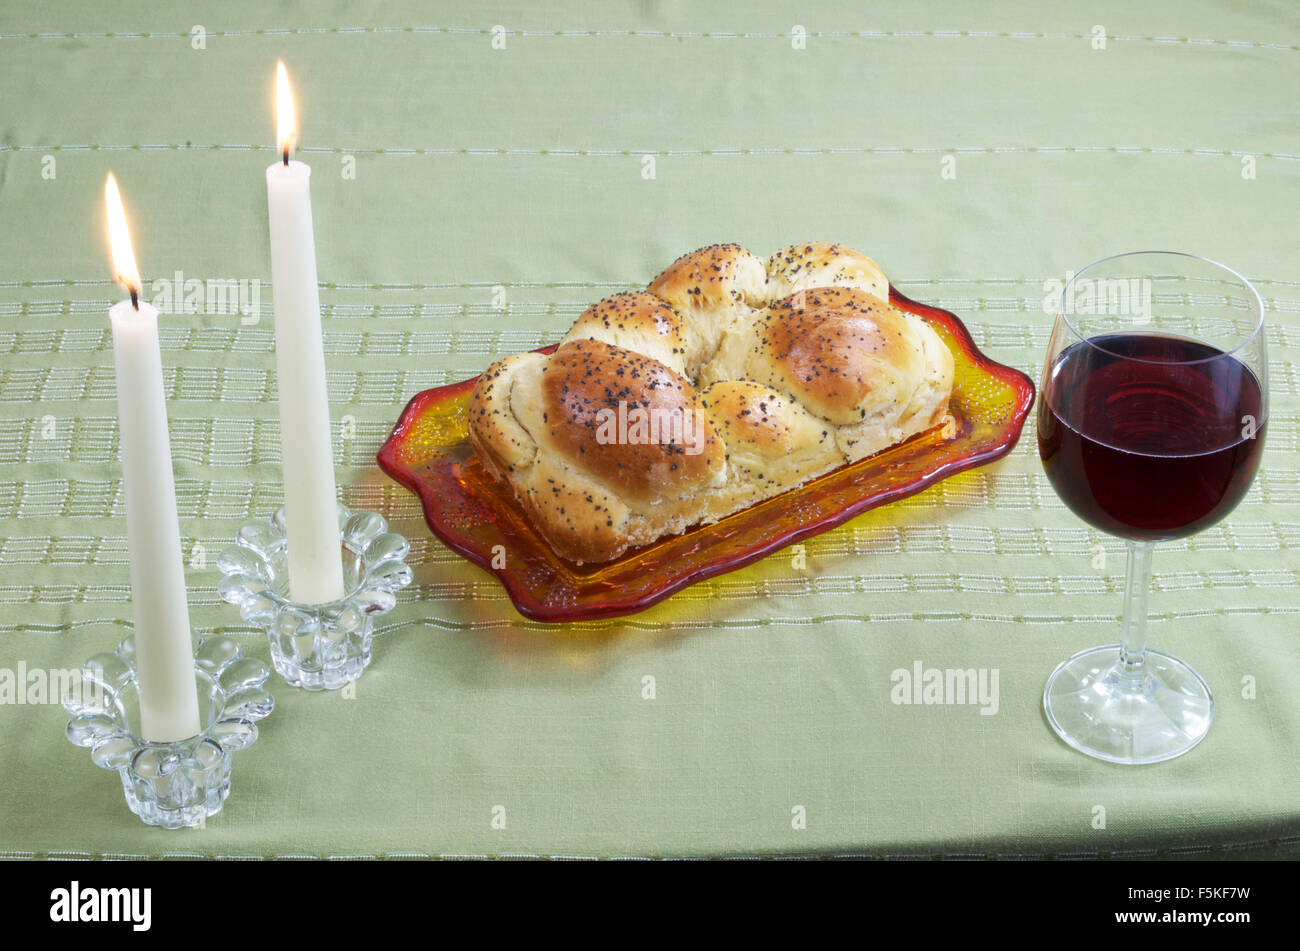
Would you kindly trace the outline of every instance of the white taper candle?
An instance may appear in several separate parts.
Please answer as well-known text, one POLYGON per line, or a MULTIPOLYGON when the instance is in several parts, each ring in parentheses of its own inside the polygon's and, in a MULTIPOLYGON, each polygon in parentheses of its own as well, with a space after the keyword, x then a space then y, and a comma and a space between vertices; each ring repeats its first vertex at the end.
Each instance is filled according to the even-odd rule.
MULTIPOLYGON (((310 195, 310 167, 300 162, 287 160, 290 145, 286 139, 281 144, 285 160, 271 164, 266 173, 270 237, 284 493, 287 522, 290 597, 296 601, 315 604, 338 600, 344 593, 335 481, 310 195)), ((281 63, 281 121, 283 125, 287 83, 281 63)), ((289 123, 293 119, 290 99, 289 123)))
POLYGON ((199 709, 164 391, 156 309, 136 299, 141 286, 116 180, 109 174, 105 192, 115 279, 131 290, 132 299, 114 304, 109 311, 113 342, 131 587, 141 736, 156 743, 186 739, 200 732, 199 709))
POLYGON ((193 652, 163 385, 156 309, 142 301, 137 312, 130 301, 120 301, 110 309, 115 364, 136 657, 142 736, 149 741, 168 742, 195 736, 200 728, 193 652))

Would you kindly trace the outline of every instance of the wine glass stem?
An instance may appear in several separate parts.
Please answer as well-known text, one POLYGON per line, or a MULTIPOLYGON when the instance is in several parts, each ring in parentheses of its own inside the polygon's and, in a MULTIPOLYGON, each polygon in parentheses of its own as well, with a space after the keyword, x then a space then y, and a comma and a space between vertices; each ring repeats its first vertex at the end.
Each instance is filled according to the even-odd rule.
POLYGON ((1136 687, 1142 682, 1144 675, 1148 595, 1150 580, 1152 552, 1155 546, 1154 542, 1127 541, 1128 549, 1122 637, 1118 669, 1119 679, 1126 685, 1136 687))

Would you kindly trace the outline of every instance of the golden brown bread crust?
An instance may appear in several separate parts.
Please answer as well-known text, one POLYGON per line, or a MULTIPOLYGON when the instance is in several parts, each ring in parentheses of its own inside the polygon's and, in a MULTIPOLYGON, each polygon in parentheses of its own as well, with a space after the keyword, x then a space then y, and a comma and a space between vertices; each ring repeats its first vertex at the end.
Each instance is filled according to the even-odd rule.
POLYGON ((763 261, 738 244, 718 244, 696 250, 679 258, 650 283, 647 290, 670 304, 682 318, 687 348, 684 373, 693 378, 702 366, 712 359, 722 335, 735 320, 766 304, 766 269, 763 261))
POLYGON ((864 291, 830 287, 800 292, 775 303, 756 318, 746 337, 752 344, 745 375, 788 391, 811 411, 835 423, 848 424, 882 410, 885 403, 909 399, 925 369, 923 345, 904 315, 864 291))
POLYGON ((731 329, 726 335, 713 362, 700 374, 702 387, 719 380, 750 379, 782 393, 833 428, 831 432, 847 461, 858 461, 944 420, 954 371, 951 353, 923 319, 895 309, 868 292, 850 288, 829 287, 797 292, 731 329))
POLYGON ((764 498, 842 465, 846 460, 837 445, 830 426, 773 389, 751 380, 733 380, 714 383, 701 393, 701 398, 717 432, 727 448, 727 485, 756 499, 764 498))
POLYGON ((766 264, 768 283, 767 293, 770 300, 776 300, 806 289, 835 286, 856 288, 870 293, 887 303, 889 298, 889 284, 883 273, 873 260, 859 252, 837 244, 814 242, 788 247, 771 255, 766 264))
POLYGON ((700 519, 699 500, 722 486, 726 475, 725 450, 690 383, 656 360, 600 341, 581 339, 563 343, 552 355, 520 354, 494 363, 478 380, 469 400, 469 439, 488 473, 510 485, 532 521, 561 556, 578 563, 608 561, 633 546, 647 544, 664 535, 684 531, 700 519))
POLYGON ((723 469, 724 449, 708 421, 690 383, 662 363, 641 354, 590 339, 566 342, 554 352, 542 373, 543 421, 547 426, 540 442, 632 503, 651 503, 692 493, 717 480, 723 469), (679 440, 655 430, 676 425, 679 440), (619 416, 625 421, 620 435, 619 416))
POLYGON ((728 459, 743 447, 762 459, 778 458, 786 454, 788 446, 794 435, 794 426, 790 416, 792 405, 772 389, 750 380, 721 381, 710 386, 701 397, 717 431, 728 448, 728 459))
POLYGON ((651 291, 613 295, 585 310, 553 355, 519 354, 494 363, 477 382, 469 402, 470 440, 489 472, 510 484, 535 525, 562 557, 578 562, 606 562, 627 550, 720 518, 945 422, 953 377, 953 355, 924 320, 888 305, 888 285, 871 259, 838 245, 806 244, 785 249, 764 263, 738 245, 717 245, 683 256, 650 284, 651 291))
POLYGON ((599 340, 609 344, 638 352, 656 360, 680 374, 685 372, 686 342, 681 317, 665 300, 647 291, 617 293, 594 304, 581 314, 561 342, 584 339, 599 340))
POLYGON ((469 435, 472 444, 479 454, 487 459, 502 477, 520 465, 531 465, 537 450, 536 442, 517 417, 513 409, 511 389, 518 373, 524 366, 539 366, 547 359, 539 353, 522 353, 507 357, 492 364, 479 378, 471 393, 468 405, 469 435))
POLYGON ((647 290, 674 305, 689 303, 702 307, 717 307, 752 298, 754 303, 761 303, 762 288, 753 286, 750 281, 753 265, 764 268, 763 262, 739 244, 717 244, 702 248, 681 256, 649 283, 647 290))

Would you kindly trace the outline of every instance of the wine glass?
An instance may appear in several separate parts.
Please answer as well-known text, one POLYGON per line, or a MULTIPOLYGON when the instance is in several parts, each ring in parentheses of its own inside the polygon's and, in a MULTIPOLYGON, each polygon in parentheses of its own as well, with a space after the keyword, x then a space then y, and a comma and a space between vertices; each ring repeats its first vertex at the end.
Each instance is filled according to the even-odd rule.
POLYGON ((1042 703, 1050 725, 1067 744, 1090 756, 1121 764, 1157 763, 1184 754, 1204 738, 1212 720, 1213 699, 1201 675, 1172 655, 1146 648, 1147 601, 1152 553, 1156 542, 1188 536, 1224 518, 1245 495, 1260 463, 1267 419, 1267 376, 1262 303, 1257 291, 1239 273, 1207 259, 1177 252, 1133 252, 1102 259, 1072 276, 1062 291, 1045 365, 1037 412, 1039 453, 1050 483, 1068 507, 1090 525, 1127 541, 1128 559, 1120 643, 1082 651, 1059 665, 1047 681, 1042 703))

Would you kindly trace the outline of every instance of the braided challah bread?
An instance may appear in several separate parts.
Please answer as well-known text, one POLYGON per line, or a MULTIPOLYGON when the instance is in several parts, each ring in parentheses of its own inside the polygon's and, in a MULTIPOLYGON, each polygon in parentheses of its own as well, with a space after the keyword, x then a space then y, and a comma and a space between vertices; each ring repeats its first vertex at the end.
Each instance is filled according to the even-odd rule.
POLYGON ((923 319, 890 307, 887 280, 870 258, 837 245, 815 243, 790 247, 763 261, 738 245, 715 245, 681 257, 641 292, 618 293, 587 308, 552 354, 521 353, 496 362, 479 378, 469 401, 469 439, 488 472, 509 484, 537 528, 561 556, 578 563, 609 561, 633 547, 719 519, 945 422, 954 369, 951 353, 923 319))

